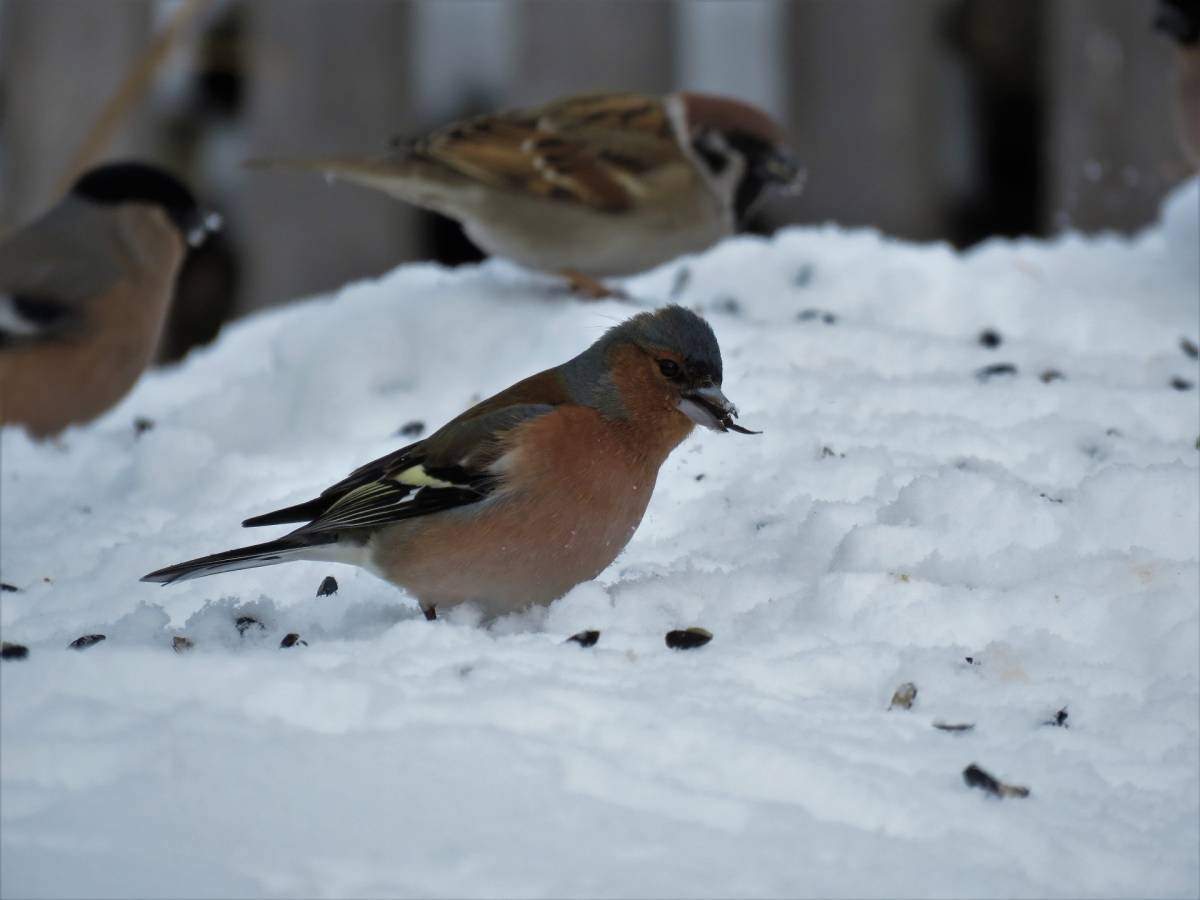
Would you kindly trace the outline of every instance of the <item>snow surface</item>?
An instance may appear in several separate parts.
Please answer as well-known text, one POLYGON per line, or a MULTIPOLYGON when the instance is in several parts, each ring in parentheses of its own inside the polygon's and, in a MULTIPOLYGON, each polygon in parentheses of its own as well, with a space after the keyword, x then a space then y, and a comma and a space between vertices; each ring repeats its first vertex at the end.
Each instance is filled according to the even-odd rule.
POLYGON ((477 398, 574 354, 634 307, 566 300, 550 281, 498 262, 452 271, 425 264, 242 322, 177 368, 149 375, 115 412, 49 446, 9 430, 3 436, 2 577, 22 590, 0 596, 3 639, 29 645, 29 659, 0 665, 0 892, 5 896, 441 895, 454 896, 1192 896, 1200 892, 1200 508, 1198 392, 1168 386, 1198 375, 1179 338, 1197 339, 1200 274, 1197 182, 1172 198, 1161 225, 1138 237, 990 243, 966 255, 827 226, 739 240, 625 283, 643 307, 677 298, 707 313, 726 354, 726 389, 761 436, 697 433, 665 465, 645 522, 610 570, 550 606, 479 628, 469 610, 427 624, 408 597, 362 571, 314 563, 250 570, 163 588, 136 581, 147 570, 258 538, 238 526, 243 517, 306 499, 359 464, 407 442, 393 433, 413 418, 435 427, 477 398), (960 773, 970 762, 1032 791, 1028 799, 996 799, 965 785, 960 773), (668 651, 663 633, 697 624, 716 634, 704 649, 668 651), (887 709, 895 687, 912 680, 920 690, 912 710, 887 709), (603 631, 590 650, 562 641, 585 627, 603 631), (108 640, 80 653, 64 645, 93 631, 108 640), (1018 374, 977 379, 977 369, 1012 362, 1018 374), (267 628, 237 634, 237 616, 255 615, 267 628), (337 596, 314 597, 325 575, 339 579, 337 596), (283 633, 299 632, 309 645, 278 650, 283 633), (934 730, 933 721, 975 724, 962 734, 934 730), (994 350, 976 340, 985 327, 1003 337, 994 350), (192 652, 172 653, 173 635, 194 639, 192 652), (1066 706, 1067 728, 1043 725, 1066 706), (136 438, 136 415, 157 425, 136 438))

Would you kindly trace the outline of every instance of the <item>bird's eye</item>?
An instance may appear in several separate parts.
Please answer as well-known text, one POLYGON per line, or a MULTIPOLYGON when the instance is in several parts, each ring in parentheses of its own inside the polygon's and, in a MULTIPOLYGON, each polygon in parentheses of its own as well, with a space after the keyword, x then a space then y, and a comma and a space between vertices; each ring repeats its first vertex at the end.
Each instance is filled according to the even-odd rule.
POLYGON ((668 359, 660 359, 658 363, 661 373, 668 378, 675 378, 679 376, 680 372, 680 368, 678 364, 672 360, 668 359))

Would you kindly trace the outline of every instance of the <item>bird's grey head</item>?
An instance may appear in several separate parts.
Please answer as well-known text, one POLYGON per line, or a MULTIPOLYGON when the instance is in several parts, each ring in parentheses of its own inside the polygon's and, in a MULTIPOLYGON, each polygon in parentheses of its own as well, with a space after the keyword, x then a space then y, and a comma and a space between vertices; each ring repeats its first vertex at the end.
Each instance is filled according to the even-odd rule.
POLYGON ((619 389, 613 367, 620 350, 635 350, 621 356, 623 365, 635 367, 626 377, 636 378, 648 390, 668 398, 678 411, 697 423, 716 430, 746 431, 732 423, 737 408, 722 394, 723 364, 716 336, 707 322, 696 314, 678 305, 671 305, 651 312, 640 313, 608 331, 586 351, 563 367, 563 373, 568 389, 577 401, 593 407, 613 418, 628 418, 629 411, 619 389))

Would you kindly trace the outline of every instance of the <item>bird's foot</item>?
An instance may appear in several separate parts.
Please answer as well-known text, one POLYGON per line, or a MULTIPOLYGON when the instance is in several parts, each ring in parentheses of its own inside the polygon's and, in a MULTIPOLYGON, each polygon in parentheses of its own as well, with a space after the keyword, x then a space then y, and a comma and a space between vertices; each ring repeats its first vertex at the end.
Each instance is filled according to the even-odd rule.
POLYGON ((609 288, 600 281, 584 274, 573 270, 564 270, 561 274, 567 281, 571 291, 587 300, 614 299, 629 299, 627 294, 619 288, 609 288))
POLYGON ((437 619, 436 608, 431 606, 426 608, 422 606, 422 611, 426 620, 429 621, 434 621, 437 619))

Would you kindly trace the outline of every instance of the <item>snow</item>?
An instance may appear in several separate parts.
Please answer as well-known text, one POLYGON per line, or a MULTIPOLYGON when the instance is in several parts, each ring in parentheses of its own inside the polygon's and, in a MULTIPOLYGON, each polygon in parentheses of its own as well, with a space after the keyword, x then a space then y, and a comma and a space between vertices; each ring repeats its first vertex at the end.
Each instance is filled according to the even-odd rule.
POLYGON ((252 570, 162 588, 136 581, 150 569, 261 538, 238 527, 243 517, 306 499, 359 464, 407 442, 394 432, 414 418, 434 428, 477 398, 574 354, 636 306, 566 300, 550 280, 499 262, 452 271, 422 264, 242 322, 177 368, 152 374, 111 414, 46 446, 4 432, 0 528, 5 580, 21 590, 0 595, 2 637, 29 646, 29 659, 0 664, 0 892, 5 896, 1196 896, 1200 889, 1200 413, 1196 389, 1172 390, 1170 379, 1199 380, 1180 338, 1198 339, 1200 181, 1170 199, 1161 224, 1140 235, 991 243, 965 254, 832 227, 787 230, 770 240, 743 237, 625 283, 640 307, 677 299, 706 313, 725 351, 726 391, 762 436, 697 433, 665 464, 645 521, 623 556, 600 578, 551 605, 481 627, 470 609, 427 624, 408 597, 363 571, 311 562, 252 570), (966 786, 960 773, 971 762, 1032 795, 1001 800, 966 786), (667 650, 664 632, 696 624, 716 636, 696 651, 667 650), (910 680, 919 690, 912 709, 887 709, 895 687, 910 680), (563 641, 586 627, 603 632, 592 649, 563 641), (108 639, 78 653, 65 644, 92 632, 108 639), (1016 365, 1016 375, 975 376, 998 362, 1016 365), (239 635, 233 620, 246 614, 265 624, 239 635), (314 596, 327 574, 340 582, 336 596, 314 596), (933 729, 933 721, 974 724, 958 734, 933 729), (986 327, 1003 338, 994 350, 976 340, 986 327), (174 635, 194 640, 191 652, 172 653, 174 635), (139 438, 131 424, 140 415, 156 423, 139 438), (278 649, 288 631, 309 645, 278 649), (1065 706, 1067 728, 1045 725, 1065 706))

